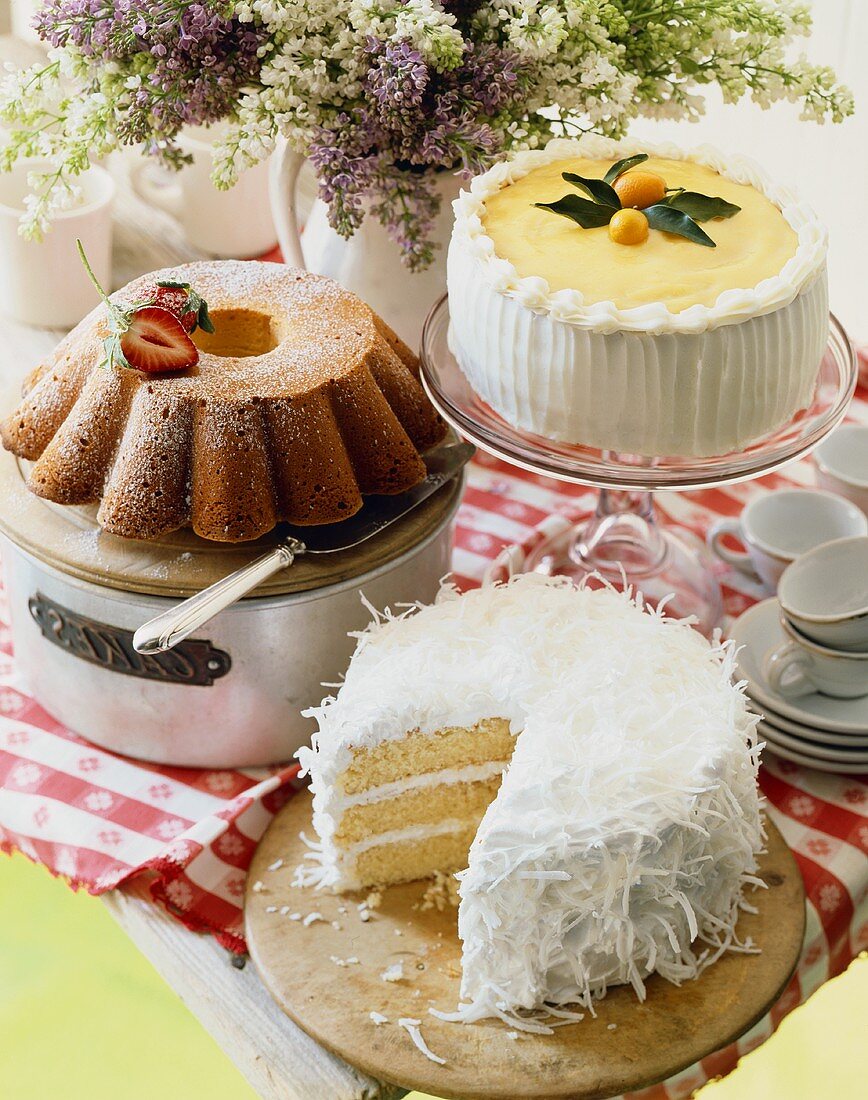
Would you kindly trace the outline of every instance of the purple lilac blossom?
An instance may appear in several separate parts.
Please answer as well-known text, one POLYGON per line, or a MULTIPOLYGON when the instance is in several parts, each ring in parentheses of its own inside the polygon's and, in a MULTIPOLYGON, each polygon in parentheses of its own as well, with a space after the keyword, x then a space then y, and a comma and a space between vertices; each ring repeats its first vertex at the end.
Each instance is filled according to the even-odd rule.
POLYGON ((264 38, 252 24, 243 24, 227 15, 227 4, 173 0, 49 0, 38 13, 34 24, 41 37, 53 46, 75 45, 84 56, 105 63, 149 54, 154 63, 142 67, 141 84, 132 94, 132 104, 118 128, 121 141, 146 142, 157 150, 163 140, 172 138, 183 125, 209 124, 230 114, 242 86, 256 76, 261 65, 257 52, 264 38))
MULTIPOLYGON (((469 174, 486 166, 502 147, 502 139, 492 123, 507 109, 522 102, 529 73, 515 52, 497 46, 476 44, 465 31, 465 52, 458 67, 442 72, 431 67, 411 42, 368 39, 360 55, 367 68, 360 100, 336 106, 330 123, 315 130, 308 148, 334 228, 349 237, 369 211, 383 222, 412 269, 425 266, 433 256, 428 238, 440 205, 433 172, 444 169, 469 174)), ((231 15, 233 5, 215 0, 46 0, 34 22, 41 37, 54 46, 73 45, 97 66, 109 62, 135 64, 140 83, 128 87, 129 103, 118 109, 117 134, 122 143, 142 143, 146 151, 177 165, 183 158, 173 140, 183 125, 207 124, 231 115, 244 85, 258 78, 265 35, 255 22, 242 24, 231 15)), ((479 5, 467 0, 442 5, 460 21, 468 21, 479 5)))
POLYGON ((365 47, 369 62, 363 102, 340 111, 331 127, 317 130, 309 152, 320 179, 320 196, 329 207, 330 224, 340 233, 348 237, 363 219, 365 200, 399 245, 410 268, 424 267, 433 258, 427 239, 440 205, 431 170, 449 169, 469 174, 486 166, 501 149, 501 140, 489 121, 524 95, 522 66, 513 52, 491 45, 467 43, 461 65, 444 73, 433 70, 409 41, 385 43, 370 37, 365 47))

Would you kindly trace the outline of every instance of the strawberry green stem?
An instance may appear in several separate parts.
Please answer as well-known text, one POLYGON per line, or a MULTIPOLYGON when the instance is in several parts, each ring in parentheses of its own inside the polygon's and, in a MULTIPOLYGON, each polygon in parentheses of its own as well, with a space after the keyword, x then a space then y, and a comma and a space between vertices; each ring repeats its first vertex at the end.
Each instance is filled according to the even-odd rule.
POLYGON ((79 255, 85 269, 93 285, 115 319, 122 322, 126 328, 126 321, 121 310, 110 300, 97 278, 88 260, 81 240, 77 237, 76 242, 79 255))

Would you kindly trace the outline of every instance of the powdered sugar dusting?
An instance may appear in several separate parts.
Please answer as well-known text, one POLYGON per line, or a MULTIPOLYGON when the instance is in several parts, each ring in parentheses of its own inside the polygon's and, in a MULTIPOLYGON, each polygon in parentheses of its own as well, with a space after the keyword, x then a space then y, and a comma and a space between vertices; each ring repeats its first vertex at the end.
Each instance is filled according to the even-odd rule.
POLYGON ((30 486, 47 499, 76 504, 101 501, 98 520, 107 530, 126 537, 153 538, 191 523, 199 535, 220 541, 244 541, 266 533, 282 518, 297 523, 342 521, 362 503, 353 463, 364 462, 366 492, 399 492, 425 476, 418 452, 440 439, 445 429, 425 397, 417 378, 381 332, 382 325, 366 304, 330 279, 272 263, 216 260, 182 265, 143 275, 111 297, 128 306, 157 281, 189 282, 208 303, 218 331, 215 337, 193 334, 201 344, 199 362, 187 371, 167 376, 101 368, 106 309, 101 304, 57 347, 20 407, 3 424, 3 443, 17 455, 35 460, 30 486))

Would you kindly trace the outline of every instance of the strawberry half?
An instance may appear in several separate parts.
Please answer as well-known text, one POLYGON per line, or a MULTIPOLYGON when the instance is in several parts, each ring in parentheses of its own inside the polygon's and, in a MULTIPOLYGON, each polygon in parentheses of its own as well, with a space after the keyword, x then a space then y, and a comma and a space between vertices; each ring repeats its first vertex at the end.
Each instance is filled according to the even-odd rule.
POLYGON ((120 349, 127 366, 148 373, 160 373, 180 371, 195 365, 199 357, 198 350, 180 320, 169 310, 160 306, 142 306, 131 314, 128 326, 119 339, 120 349))
POLYGON ((102 366, 134 369, 149 373, 166 373, 184 370, 198 363, 199 353, 189 334, 198 326, 209 332, 214 331, 208 312, 207 304, 189 284, 165 280, 145 287, 142 292, 145 299, 128 305, 119 304, 110 300, 99 283, 78 240, 77 245, 82 262, 92 282, 108 309, 109 333, 104 340, 105 355, 102 366))

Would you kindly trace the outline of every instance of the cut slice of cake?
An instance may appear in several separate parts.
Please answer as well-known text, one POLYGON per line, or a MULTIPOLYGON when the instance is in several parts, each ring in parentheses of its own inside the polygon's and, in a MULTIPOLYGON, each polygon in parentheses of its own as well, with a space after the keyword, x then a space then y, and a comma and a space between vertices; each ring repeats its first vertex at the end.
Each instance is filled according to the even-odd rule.
POLYGON ((460 596, 446 588, 437 603, 396 619, 379 620, 363 635, 339 693, 313 712, 320 725, 312 747, 298 752, 314 792, 314 825, 319 838, 299 876, 301 882, 344 891, 460 870, 459 934, 463 942, 462 1006, 453 1018, 468 1021, 495 1015, 525 1029, 546 1028, 526 1013, 591 1003, 612 985, 630 982, 642 998, 645 978, 656 971, 674 983, 696 976, 723 951, 737 945, 735 927, 744 886, 753 880, 761 841, 754 723, 742 692, 732 684, 731 648, 709 643, 686 623, 668 620, 618 592, 575 588, 566 579, 524 575, 503 586, 489 586, 460 596))

